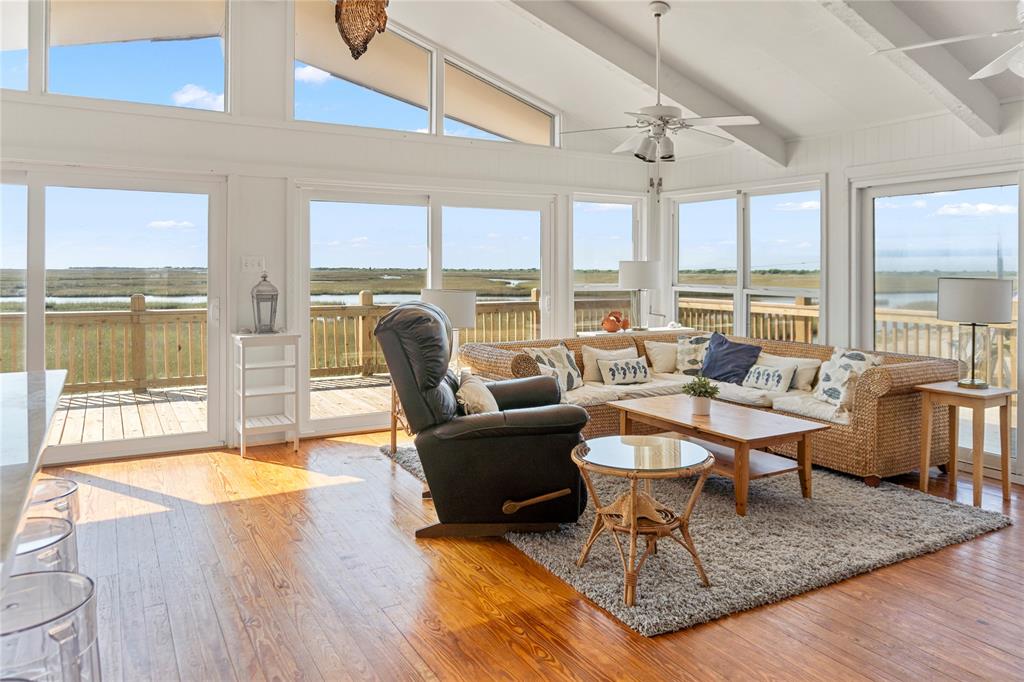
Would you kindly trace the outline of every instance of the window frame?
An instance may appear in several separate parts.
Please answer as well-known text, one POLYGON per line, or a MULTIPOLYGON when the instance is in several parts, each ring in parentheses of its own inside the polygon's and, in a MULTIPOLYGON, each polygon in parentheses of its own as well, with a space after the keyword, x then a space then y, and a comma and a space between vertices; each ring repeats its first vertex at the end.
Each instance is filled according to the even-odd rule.
POLYGON ((819 343, 826 343, 827 331, 826 303, 827 289, 827 186, 823 176, 782 183, 763 183, 705 190, 666 193, 668 230, 672 269, 670 290, 672 319, 678 320, 677 299, 680 293, 733 294, 733 333, 737 336, 747 336, 749 331, 749 313, 752 298, 757 296, 812 297, 819 301, 819 343), (820 261, 819 284, 818 288, 753 286, 751 282, 750 263, 750 197, 792 193, 802 191, 818 191, 820 199, 819 216, 819 255, 820 261), (679 205, 725 199, 736 198, 736 282, 731 285, 682 284, 679 280, 679 205))
POLYGON ((51 92, 49 88, 50 72, 49 50, 50 46, 50 0, 34 1, 29 2, 29 42, 28 59, 29 79, 27 91, 9 91, 52 98, 62 99, 89 107, 119 111, 148 111, 171 112, 181 117, 234 115, 232 101, 235 82, 232 76, 237 71, 231 67, 235 51, 232 39, 232 0, 224 0, 224 40, 223 58, 224 110, 220 111, 179 106, 172 104, 162 104, 51 92))

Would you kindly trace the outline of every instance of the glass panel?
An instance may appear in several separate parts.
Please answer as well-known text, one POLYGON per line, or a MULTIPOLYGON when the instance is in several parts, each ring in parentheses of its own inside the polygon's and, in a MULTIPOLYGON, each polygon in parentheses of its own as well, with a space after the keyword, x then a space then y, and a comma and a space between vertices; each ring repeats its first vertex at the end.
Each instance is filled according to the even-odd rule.
POLYGON ((754 338, 815 343, 819 342, 819 302, 817 297, 796 297, 757 295, 748 298, 748 337, 754 338))
POLYGON ((100 0, 52 0, 50 7, 48 89, 53 93, 220 111, 224 111, 225 63, 224 48, 225 4, 223 0, 183 0, 176 2, 111 2, 100 0))
POLYGON ((821 231, 820 208, 820 191, 814 190, 794 193, 750 196, 749 200, 750 222, 750 282, 752 287, 777 287, 815 289, 820 288, 820 243, 821 231))
POLYGON ((0 5, 0 41, 0 88, 20 90, 28 90, 28 0, 4 0, 0 5))
POLYGON ((551 145, 553 117, 490 83, 458 67, 446 62, 444 66, 444 91, 445 135, 521 142, 542 145, 551 145))
POLYGON ((0 372, 25 371, 25 310, 27 254, 27 186, 3 183, 2 188, 0 212, 0 288, 0 372))
POLYGON ((430 52, 416 44, 391 31, 374 36, 369 50, 357 60, 353 59, 349 49, 340 38, 334 19, 334 4, 329 2, 308 1, 295 3, 294 115, 295 119, 424 133, 429 133, 430 52))
POLYGON ((624 203, 578 202, 574 203, 573 220, 574 285, 610 285, 617 288, 619 260, 633 260, 633 204, 624 203))
MULTIPOLYGON (((956 322, 937 320, 937 279, 946 276, 996 277, 1013 279, 1015 292, 1019 292, 1018 214, 1018 189, 1017 185, 883 197, 874 199, 875 297, 874 308, 875 349, 950 358, 959 358, 959 336, 956 322)), ((1014 300, 1012 324, 992 325, 990 343, 984 347, 989 355, 987 381, 994 386, 1017 388, 1018 298, 1014 300)), ((988 452, 999 452, 997 410, 987 410, 985 447, 988 452)), ((966 448, 972 447, 969 414, 961 415, 960 446, 966 448)), ((1016 406, 1011 413, 1011 442, 1016 443, 1016 406)))
POLYGON ((732 286, 736 286, 737 245, 736 241, 737 207, 735 198, 686 203, 679 204, 677 208, 679 283, 732 286))
POLYGON ((477 292, 477 327, 460 333, 460 342, 488 342, 537 339, 540 335, 540 312, 539 307, 541 279, 540 247, 541 221, 540 211, 449 207, 445 206, 442 213, 443 235, 443 287, 450 289, 469 290, 477 292))
POLYGON ((734 302, 732 293, 710 293, 677 291, 678 322, 685 327, 711 332, 716 331, 723 334, 732 334, 734 329, 734 321, 733 312, 734 302))
POLYGON ((576 290, 574 300, 574 308, 575 332, 597 331, 601 330, 601 322, 609 312, 616 311, 623 313, 626 317, 630 316, 630 300, 628 292, 616 291, 606 291, 576 290))
POLYGON ((67 444, 207 431, 207 311, 208 195, 63 187, 47 187, 45 196, 46 326, 46 367, 68 369, 68 378, 49 442, 67 444))
POLYGON ((310 205, 310 418, 315 419, 382 412, 390 410, 390 382, 385 361, 371 332, 377 321, 397 303, 419 299, 420 291, 426 284, 428 219, 428 209, 424 206, 415 206, 314 201, 310 205))

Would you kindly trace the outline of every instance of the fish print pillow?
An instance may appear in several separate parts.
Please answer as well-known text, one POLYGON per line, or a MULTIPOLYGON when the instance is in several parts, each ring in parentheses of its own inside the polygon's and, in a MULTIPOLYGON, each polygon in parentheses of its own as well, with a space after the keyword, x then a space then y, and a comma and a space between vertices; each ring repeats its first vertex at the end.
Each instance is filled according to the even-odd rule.
POLYGON ((677 342, 677 352, 676 373, 692 376, 700 375, 704 357, 711 339, 710 333, 691 336, 681 336, 677 342))
POLYGON ((756 364, 748 371, 741 386, 775 392, 787 392, 797 368, 795 364, 786 366, 772 367, 756 364))
POLYGON ((598 359, 597 363, 603 380, 606 385, 618 385, 644 383, 651 380, 651 374, 644 358, 634 359, 616 359, 612 360, 598 359))
POLYGON ((857 351, 836 348, 831 359, 822 365, 819 376, 819 380, 814 393, 815 397, 845 410, 852 408, 856 383, 863 372, 882 363, 881 357, 857 351))
POLYGON ((564 393, 583 387, 583 379, 582 374, 575 360, 574 355, 563 343, 559 345, 547 348, 524 348, 523 351, 529 355, 542 367, 546 367, 552 369, 564 393))

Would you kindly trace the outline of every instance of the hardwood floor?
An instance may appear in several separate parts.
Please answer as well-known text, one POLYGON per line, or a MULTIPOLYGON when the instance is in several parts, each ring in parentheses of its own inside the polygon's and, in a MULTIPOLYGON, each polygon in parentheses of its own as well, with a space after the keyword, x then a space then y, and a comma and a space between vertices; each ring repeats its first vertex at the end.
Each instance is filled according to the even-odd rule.
MULTIPOLYGON (((298 453, 276 446, 249 449, 256 461, 243 461, 229 450, 48 469, 47 473, 71 477, 82 483, 79 540, 82 571, 97 580, 104 680, 447 679, 806 679, 826 681, 864 679, 1024 679, 1024 531, 1021 526, 1024 487, 1013 486, 1011 503, 1003 505, 996 483, 986 483, 984 506, 1009 513, 1018 524, 975 540, 796 597, 681 632, 649 639, 634 634, 503 540, 413 540, 413 530, 434 520, 431 505, 421 499, 421 483, 377 453, 387 434, 305 441, 298 453)), ((958 499, 970 502, 970 487, 963 481, 958 499)), ((945 490, 945 477, 934 475, 932 489, 945 490)), ((912 474, 901 481, 912 488, 918 479, 912 474)))

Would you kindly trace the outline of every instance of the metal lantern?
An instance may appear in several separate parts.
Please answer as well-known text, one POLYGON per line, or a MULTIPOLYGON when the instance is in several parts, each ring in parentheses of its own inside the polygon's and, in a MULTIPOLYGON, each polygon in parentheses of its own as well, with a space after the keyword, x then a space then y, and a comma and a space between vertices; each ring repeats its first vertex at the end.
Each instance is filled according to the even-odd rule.
POLYGON ((268 276, 266 272, 261 275, 261 279, 251 290, 254 320, 254 331, 259 334, 268 333, 274 333, 278 294, 278 288, 268 281, 268 276))

